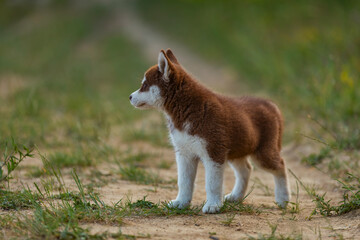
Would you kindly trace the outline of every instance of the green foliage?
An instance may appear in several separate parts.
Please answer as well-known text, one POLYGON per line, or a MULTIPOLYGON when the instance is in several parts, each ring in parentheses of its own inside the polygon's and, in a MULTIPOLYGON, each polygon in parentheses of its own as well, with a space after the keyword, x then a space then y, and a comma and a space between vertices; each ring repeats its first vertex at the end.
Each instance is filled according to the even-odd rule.
MULTIPOLYGON (((289 212, 294 215, 294 214, 296 214, 300 213, 301 208, 300 210, 299 192, 299 186, 297 181, 296 186, 296 197, 295 202, 288 202, 288 205, 286 209, 284 209, 284 212, 289 212)), ((292 216, 294 217, 296 216, 292 216)))
POLYGON ((142 116, 147 113, 134 110, 128 101, 129 94, 138 88, 146 64, 136 45, 131 43, 117 31, 103 31, 103 22, 112 16, 113 4, 105 5, 90 3, 81 8, 74 7, 70 4, 59 5, 50 4, 43 11, 37 7, 23 14, 24 19, 17 24, 11 24, 20 13, 15 12, 21 8, 13 7, 0 3, 6 6, 0 10, 8 13, 0 16, 0 24, 6 25, 6 34, 0 34, 0 79, 2 83, 0 114, 0 135, 4 138, 13 137, 24 143, 36 143, 39 148, 47 147, 60 151, 66 149, 70 152, 75 152, 80 148, 88 149, 96 145, 102 145, 104 140, 109 139, 110 129, 128 122, 142 116), (10 18, 3 22, 1 18, 10 18))
POLYGON ((316 203, 316 207, 312 214, 320 214, 324 216, 341 215, 360 208, 360 177, 355 176, 349 173, 349 177, 355 181, 355 183, 346 183, 338 180, 342 185, 343 190, 344 188, 343 199, 338 205, 332 205, 330 200, 325 200, 326 194, 321 195, 317 194, 314 194, 314 200, 312 200, 316 203))
POLYGON ((113 212, 109 211, 105 206, 92 205, 87 202, 82 202, 81 200, 78 202, 74 202, 73 205, 64 201, 57 206, 52 205, 49 207, 44 207, 38 204, 35 204, 35 210, 33 216, 24 216, 23 219, 18 219, 16 226, 19 235, 23 236, 27 236, 32 239, 100 239, 117 238, 123 235, 121 233, 117 234, 110 234, 106 232, 101 234, 90 234, 88 229, 81 226, 81 222, 103 222, 105 218, 100 214, 106 214, 106 217, 110 219, 112 224, 118 223, 119 217, 114 216, 113 212))
POLYGON ((135 182, 135 183, 140 184, 150 185, 157 186, 160 184, 171 183, 171 181, 166 181, 160 177, 157 173, 145 169, 144 161, 154 156, 152 154, 140 152, 141 153, 131 154, 117 162, 119 167, 119 173, 122 179, 135 182))
POLYGON ((33 149, 31 148, 26 147, 25 145, 21 146, 18 145, 12 137, 11 141, 11 145, 12 146, 8 147, 8 142, 5 142, 5 148, 2 155, 2 160, 0 163, 0 182, 5 181, 9 181, 10 177, 10 175, 26 157, 33 157, 33 149))
POLYGON ((226 226, 230 227, 236 215, 234 214, 227 214, 225 219, 222 221, 220 222, 225 226, 226 226))
MULTIPOLYGON (((135 110, 128 102, 128 95, 138 88, 146 64, 136 45, 129 41, 117 31, 103 31, 103 24, 112 16, 113 6, 94 3, 89 3, 80 8, 74 7, 71 2, 61 4, 50 3, 42 10, 35 4, 14 4, 0 3, 0 20, 1 32, 6 31, 6 34, 0 34, 0 78, 1 86, 0 99, 2 103, 0 107, 0 135, 5 139, 12 137, 28 145, 36 144, 40 149, 49 149, 49 162, 56 167, 92 167, 102 161, 114 161, 119 155, 119 150, 109 145, 110 130, 134 120, 147 113, 135 110)), ((4 158, 8 165, 1 163, 0 180, 7 175, 6 168, 13 170, 24 156, 7 152, 14 157, 4 158)), ((29 168, 28 176, 37 177, 49 174, 41 168, 29 168)), ((121 132, 112 137, 121 139, 121 132)), ((19 146, 19 150, 26 155, 26 150, 19 146)))
POLYGON ((75 166, 83 167, 90 166, 92 165, 92 161, 86 156, 80 153, 70 154, 68 154, 60 152, 56 152, 49 155, 48 158, 52 165, 53 165, 58 168, 67 167, 77 167, 75 166))
POLYGON ((34 166, 30 166, 28 167, 27 168, 27 174, 25 174, 29 177, 38 178, 44 175, 45 173, 44 169, 40 167, 34 166))
POLYGON ((28 2, 21 4, 12 4, 8 1, 0 1, 0 31, 2 34, 2 31, 6 30, 7 25, 8 26, 16 23, 25 17, 33 10, 34 6, 32 2, 28 2))
POLYGON ((148 159, 153 157, 152 154, 147 153, 143 152, 138 152, 140 153, 132 154, 131 154, 123 159, 122 160, 121 162, 125 163, 132 166, 140 167, 141 163, 142 164, 148 159))
POLYGON ((164 183, 164 180, 163 180, 155 173, 148 172, 147 170, 134 166, 130 166, 126 167, 121 167, 119 168, 119 172, 122 178, 122 179, 131 181, 135 182, 139 184, 153 185, 156 186, 160 184, 160 183, 164 183))
POLYGON ((162 160, 157 166, 158 168, 163 169, 170 169, 173 164, 173 162, 168 162, 164 160, 162 160))
POLYGON ((120 200, 111 206, 106 204, 95 192, 86 192, 83 185, 75 171, 72 172, 72 176, 77 188, 77 192, 69 192, 61 179, 61 173, 48 167, 47 171, 51 173, 50 176, 56 178, 61 185, 59 194, 54 194, 53 187, 48 187, 43 182, 42 186, 35 185, 39 193, 34 193, 30 191, 16 192, 1 191, 0 207, 6 210, 13 209, 34 208, 33 215, 23 215, 18 218, 14 217, 11 224, 0 221, 1 226, 10 228, 16 236, 25 236, 30 239, 83 239, 134 238, 137 236, 132 236, 124 235, 120 232, 116 234, 111 234, 106 232, 101 234, 90 234, 88 229, 81 226, 85 223, 98 223, 109 224, 120 227, 123 217, 130 216, 169 216, 182 214, 191 215, 198 215, 201 211, 201 206, 182 209, 168 207, 166 202, 162 203, 154 203, 144 199, 133 202, 129 200, 125 201, 120 200), (60 200, 54 202, 54 199, 60 200))
MULTIPOLYGON (((40 183, 35 185, 37 192, 26 190, 19 192, 1 191, 0 206, 3 210, 34 209, 32 214, 20 214, 20 216, 11 216, 11 222, 8 222, 10 217, 6 218, 0 217, 0 225, 9 230, 15 236, 25 237, 31 239, 95 239, 124 238, 137 238, 133 236, 124 235, 120 232, 116 234, 111 234, 106 232, 99 234, 91 234, 89 230, 82 225, 89 223, 95 223, 110 224, 114 226, 121 226, 123 218, 130 216, 161 216, 168 217, 178 215, 187 215, 192 216, 201 214, 202 205, 198 206, 189 206, 183 209, 175 208, 168 205, 168 202, 154 203, 144 198, 133 202, 129 199, 120 199, 117 203, 110 205, 106 204, 92 189, 85 189, 77 173, 72 170, 72 177, 77 187, 77 191, 69 191, 64 182, 61 171, 50 161, 43 155, 39 153, 40 157, 42 158, 46 175, 42 176, 40 183)), ((244 204, 240 203, 225 203, 221 211, 235 216, 236 213, 258 214, 260 211, 252 206, 244 204)), ((228 218, 225 224, 231 224, 232 218, 228 218)))
POLYGON ((4 190, 0 190, 0 209, 5 210, 16 210, 33 208, 33 201, 36 201, 40 199, 40 197, 38 194, 34 193, 29 190, 24 189, 21 191, 17 191, 13 192, 4 190))
POLYGON ((348 183, 338 180, 337 181, 341 184, 344 191, 343 196, 343 200, 337 205, 332 204, 331 199, 327 200, 326 198, 326 193, 322 194, 317 193, 316 190, 311 188, 307 186, 291 171, 290 172, 296 179, 312 199, 316 206, 309 217, 308 216, 309 220, 314 214, 320 214, 324 216, 342 215, 349 212, 353 210, 360 209, 360 177, 356 176, 352 174, 348 173, 348 183))
POLYGON ((220 210, 221 213, 234 213, 232 212, 240 213, 255 214, 257 215, 261 213, 261 209, 252 205, 247 204, 243 204, 243 200, 236 202, 227 202, 226 200, 220 210))
POLYGON ((314 153, 302 158, 302 162, 315 167, 322 171, 330 174, 334 178, 338 178, 347 181, 348 172, 352 172, 355 174, 360 174, 360 166, 358 161, 354 160, 359 158, 360 152, 353 150, 347 150, 341 149, 331 146, 324 146, 318 153, 314 153))
MULTIPOLYGON (((36 185, 39 194, 27 192, 29 200, 27 207, 35 208, 33 215, 25 215, 17 219, 14 226, 16 234, 20 236, 26 236, 31 239, 100 239, 117 238, 123 236, 121 232, 117 234, 111 234, 107 233, 99 234, 90 234, 88 229, 81 227, 82 223, 96 223, 100 222, 115 225, 121 224, 122 215, 121 213, 122 209, 115 204, 114 206, 108 206, 99 198, 97 194, 91 193, 85 193, 84 188, 77 174, 73 171, 73 178, 78 188, 78 193, 70 193, 63 184, 60 190, 60 194, 56 195, 45 186, 43 186, 44 191, 40 190, 40 187, 36 185), (46 204, 35 201, 35 196, 43 196, 44 200, 49 199, 46 204), (61 199, 60 202, 52 202, 51 199, 61 199)), ((52 173, 55 178, 61 178, 61 176, 53 171, 52 173)), ((19 193, 6 193, 14 196, 19 193)))
POLYGON ((122 207, 123 205, 124 214, 132 215, 145 216, 162 216, 185 215, 199 215, 201 212, 202 206, 189 206, 183 209, 168 206, 167 202, 158 203, 154 203, 145 199, 147 198, 145 196, 144 198, 135 202, 128 201, 123 203, 122 207))
POLYGON ((331 149, 329 148, 322 148, 320 152, 318 153, 314 153, 307 156, 302 159, 302 162, 304 162, 312 166, 315 166, 322 162, 322 160, 331 155, 331 149))
POLYGON ((278 234, 276 233, 278 225, 274 225, 270 223, 269 224, 269 225, 271 229, 271 233, 269 234, 262 234, 260 233, 257 238, 253 237, 249 237, 249 239, 254 240, 299 240, 303 239, 303 238, 302 234, 292 234, 287 236, 282 234, 278 234))
POLYGON ((143 141, 148 142, 157 147, 171 147, 168 136, 168 131, 164 123, 158 124, 160 123, 153 123, 148 126, 143 126, 142 128, 138 129, 130 129, 126 132, 124 136, 124 140, 128 142, 141 141, 143 141))

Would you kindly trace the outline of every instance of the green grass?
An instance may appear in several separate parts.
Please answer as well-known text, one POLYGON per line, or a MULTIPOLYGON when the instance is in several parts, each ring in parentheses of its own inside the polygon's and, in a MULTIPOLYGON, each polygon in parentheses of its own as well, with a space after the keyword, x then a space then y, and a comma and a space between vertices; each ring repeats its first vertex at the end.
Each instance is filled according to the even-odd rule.
MULTIPOLYGON (((7 90, 4 96, 0 95, 2 103, 0 107, 0 133, 2 137, 0 143, 11 137, 26 144, 30 143, 42 148, 49 148, 61 150, 65 148, 72 150, 77 149, 84 145, 88 147, 108 139, 112 128, 136 119, 146 113, 139 111, 135 111, 128 101, 128 97, 131 92, 137 89, 146 64, 136 46, 118 32, 103 32, 101 23, 110 17, 112 13, 112 6, 92 4, 79 8, 71 7, 71 3, 58 6, 49 5, 42 11, 36 7, 28 6, 29 10, 24 13, 23 20, 13 24, 3 21, 5 34, 0 35, 0 51, 2 55, 0 62, 0 78, 7 90), (93 38, 98 34, 100 38, 93 38)), ((14 12, 18 9, 10 7, 6 10, 14 12)))
MULTIPOLYGON (((167 181, 163 179, 155 172, 147 169, 149 166, 150 160, 158 156, 153 154, 143 152, 139 152, 134 154, 132 153, 123 158, 117 162, 119 168, 118 172, 123 180, 127 180, 140 184, 158 186, 161 184, 165 184, 174 183, 173 181, 167 181)), ((168 165, 163 166, 161 161, 159 168, 168 167, 168 165)))
POLYGON ((258 237, 251 237, 251 236, 247 239, 256 240, 299 240, 303 239, 303 238, 302 234, 298 234, 294 233, 286 235, 282 234, 279 234, 275 231, 277 231, 278 225, 269 223, 269 227, 271 228, 271 233, 269 234, 261 234, 263 233, 258 234, 258 237))
MULTIPOLYGON (((31 185, 21 188, 19 184, 12 185, 11 175, 8 179, 12 187, 0 186, 0 210, 9 212, 0 216, 1 239, 136 239, 137 236, 124 235, 120 232, 115 234, 106 233, 94 234, 84 225, 89 223, 121 226, 123 217, 129 214, 129 209, 119 204, 107 205, 94 190, 94 186, 102 186, 110 180, 98 172, 91 171, 91 182, 84 186, 75 172, 73 178, 78 187, 77 191, 69 191, 59 168, 73 168, 80 169, 95 167, 98 163, 118 161, 123 155, 117 144, 123 137, 120 131, 111 135, 113 129, 118 129, 147 114, 136 110, 129 104, 128 95, 138 88, 144 71, 148 65, 142 57, 137 45, 132 43, 117 29, 109 31, 103 29, 116 9, 112 3, 106 4, 89 3, 80 7, 75 5, 70 1, 55 1, 41 7, 35 3, 9 4, 5 2, 0 2, 0 116, 0 145, 2 176, 6 176, 15 169, 24 170, 28 176, 36 178, 35 192, 27 189, 33 188, 32 180, 22 183, 31 185), (19 153, 31 155, 31 151, 19 146, 15 152, 11 147, 5 152, 5 144, 12 139, 27 146, 36 146, 38 150, 36 157, 43 159, 43 166, 25 166, 20 169, 16 168, 22 157, 19 153), (11 163, 10 172, 3 169, 7 167, 7 163, 11 163), (46 152, 47 158, 39 152, 46 152)), ((145 155, 132 159, 139 162, 145 155)), ((23 179, 20 175, 20 184, 23 179)))
POLYGON ((155 155, 149 153, 143 152, 138 152, 140 153, 132 154, 128 155, 128 156, 121 160, 121 162, 132 166, 143 167, 144 162, 147 160, 151 159, 155 157, 155 155))
POLYGON ((325 200, 326 194, 320 195, 316 194, 314 200, 317 204, 316 208, 313 213, 315 214, 318 213, 324 216, 341 215, 360 208, 360 178, 353 175, 349 174, 349 177, 354 179, 356 183, 346 183, 339 181, 341 184, 344 191, 345 191, 343 195, 343 200, 336 205, 332 205, 331 200, 325 200))
POLYGON ((52 164, 56 167, 60 168, 65 167, 84 167, 91 166, 92 164, 91 160, 87 157, 82 154, 78 153, 72 154, 68 154, 61 152, 56 152, 49 155, 48 158, 51 163, 52 164))
POLYGON ((242 199, 241 201, 235 202, 226 202, 226 200, 220 210, 221 213, 239 213, 244 214, 244 213, 252 215, 257 215, 261 213, 262 211, 261 209, 252 205, 248 204, 243 204, 242 199))
POLYGON ((300 207, 299 192, 299 185, 297 181, 296 188, 296 194, 295 201, 293 202, 290 201, 286 209, 284 209, 284 213, 288 212, 292 214, 293 215, 293 219, 295 219, 294 213, 295 214, 296 214, 300 213, 301 209, 300 207))
POLYGON ((341 185, 344 191, 342 197, 344 199, 337 204, 333 204, 333 199, 326 199, 326 193, 320 194, 313 188, 305 185, 291 170, 290 172, 296 179, 301 186, 313 200, 315 207, 308 219, 311 219, 313 214, 319 214, 325 216, 332 216, 345 214, 349 212, 360 208, 360 178, 351 174, 348 174, 348 179, 349 183, 337 180, 341 185))
POLYGON ((328 146, 322 148, 318 153, 314 153, 304 157, 301 161, 311 166, 315 167, 321 171, 326 172, 330 174, 332 178, 341 179, 344 181, 349 181, 348 174, 349 172, 355 175, 360 176, 360 170, 359 161, 355 160, 360 158, 360 151, 345 151, 328 147, 328 146))
POLYGON ((170 141, 168 135, 168 131, 164 122, 163 121, 159 123, 157 122, 152 122, 149 124, 145 125, 138 129, 129 129, 129 130, 125 132, 124 139, 125 141, 129 142, 144 141, 149 143, 157 147, 171 147, 170 141))
POLYGON ((167 202, 156 203, 146 200, 146 196, 144 198, 132 203, 131 199, 126 201, 122 204, 125 214, 139 216, 166 216, 183 215, 187 215, 191 216, 200 214, 202 206, 190 206, 183 209, 176 208, 168 206, 167 202))
POLYGON ((33 200, 37 201, 40 199, 40 195, 35 193, 33 193, 29 190, 23 189, 23 190, 14 192, 5 190, 0 190, 0 209, 5 210, 16 210, 33 208, 33 200))
POLYGON ((131 181, 139 184, 152 185, 157 186, 162 183, 166 182, 158 176, 160 175, 157 174, 135 166, 129 166, 127 167, 120 167, 119 170, 119 175, 120 173, 122 179, 125 180, 131 181))
POLYGON ((94 239, 122 238, 131 237, 120 233, 112 234, 105 232, 101 234, 90 234, 89 228, 84 228, 83 224, 89 223, 106 224, 114 226, 121 226, 123 217, 134 216, 163 216, 186 215, 198 215, 201 211, 201 206, 189 207, 184 209, 180 209, 168 207, 167 202, 155 203, 148 201, 145 196, 142 200, 133 202, 128 199, 121 199, 112 205, 108 205, 101 199, 99 195, 91 191, 87 192, 78 175, 73 171, 72 176, 77 187, 77 191, 69 191, 62 179, 61 172, 53 168, 48 166, 49 177, 56 179, 60 187, 48 187, 44 180, 40 185, 36 185, 38 193, 27 190, 20 192, 1 191, 0 206, 3 210, 35 209, 31 215, 19 213, 0 217, 0 225, 8 231, 2 232, 3 236, 10 236, 25 237, 31 239, 52 239, 56 238, 65 239, 94 239))
POLYGON ((225 226, 226 226, 230 227, 236 215, 234 214, 227 214, 223 220, 220 222, 225 226))
POLYGON ((1 142, 0 145, 0 152, 2 156, 0 158, 0 183, 2 183, 6 181, 9 183, 10 177, 11 179, 11 174, 18 166, 21 162, 27 158, 29 158, 33 157, 33 149, 28 147, 24 145, 22 146, 17 144, 13 138, 12 137, 10 147, 8 146, 8 142, 5 141, 4 146, 1 146, 1 142), (4 147, 4 150, 2 150, 2 147, 4 147))
POLYGON ((14 4, 14 5, 6 3, 5 1, 1 1, 0 4, 0 31, 6 31, 6 27, 17 23, 23 19, 32 11, 34 7, 32 3, 18 4, 19 5, 14 4))
MULTIPOLYGON (((45 173, 44 169, 40 167, 34 166, 30 166, 25 168, 27 171, 26 176, 29 177, 34 178, 38 178, 44 175, 45 173)), ((22 168, 24 168, 23 166, 22 168)))
MULTIPOLYGON (((116 226, 121 226, 124 218, 137 216, 140 217, 169 217, 179 215, 184 215, 191 216, 200 215, 203 205, 195 206, 190 206, 184 209, 180 209, 168 206, 168 202, 162 202, 154 203, 144 198, 136 201, 126 198, 119 198, 118 202, 109 205, 102 200, 100 195, 84 185, 75 170, 72 171, 72 179, 76 185, 76 189, 70 191, 67 183, 66 185, 60 169, 51 161, 39 152, 39 154, 42 158, 44 167, 45 175, 41 176, 41 181, 35 184, 36 190, 34 191, 26 190, 13 192, 11 191, 1 191, 0 208, 4 210, 14 210, 29 209, 33 212, 29 214, 18 212, 4 216, 0 216, 0 225, 4 230, 1 234, 5 237, 23 237, 31 239, 52 239, 56 238, 71 239, 85 239, 136 238, 136 236, 130 236, 124 235, 120 232, 115 234, 104 232, 100 234, 92 234, 89 228, 84 227, 84 224, 102 224, 116 226)), ((259 214, 261 210, 251 205, 245 205, 240 202, 236 203, 225 203, 220 212, 230 215, 234 215, 240 213, 255 214, 259 214)), ((221 224, 231 225, 231 217, 221 224)), ((155 181, 151 180, 151 184, 156 183, 160 183, 160 179, 155 181)), ((151 179, 154 175, 146 176, 151 179)), ((141 179, 142 184, 145 180, 141 179)))
POLYGON ((171 167, 174 163, 175 162, 168 162, 164 160, 162 160, 157 166, 158 168, 163 169, 170 169, 171 167))
POLYGON ((302 159, 302 162, 306 163, 312 166, 315 166, 321 163, 325 158, 329 157, 331 153, 330 148, 324 148, 318 153, 314 153, 307 156, 302 159))
POLYGON ((122 209, 117 207, 117 203, 113 206, 107 206, 94 192, 85 193, 84 188, 77 174, 73 171, 73 178, 78 188, 78 193, 69 192, 64 185, 60 194, 55 195, 50 191, 41 191, 39 187, 37 188, 41 196, 45 196, 44 201, 40 203, 34 200, 36 195, 30 193, 29 203, 34 210, 33 215, 20 215, 20 217, 13 219, 15 220, 11 227, 12 234, 33 239, 96 239, 118 238, 122 236, 121 231, 117 234, 110 234, 106 232, 99 234, 90 234, 88 229, 81 226, 85 223, 97 223, 110 224, 116 226, 121 224, 123 214, 121 214, 122 209), (50 199, 60 199, 60 202, 54 202, 50 199))

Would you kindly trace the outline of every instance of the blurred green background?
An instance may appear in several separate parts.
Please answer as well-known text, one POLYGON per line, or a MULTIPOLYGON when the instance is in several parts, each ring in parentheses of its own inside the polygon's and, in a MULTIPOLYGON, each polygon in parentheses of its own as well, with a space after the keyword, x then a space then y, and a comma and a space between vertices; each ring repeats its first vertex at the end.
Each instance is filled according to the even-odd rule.
MULTIPOLYGON (((249 94, 264 94, 278 102, 285 114, 288 125, 298 127, 288 128, 287 141, 295 139, 299 132, 326 143, 324 148, 353 152, 360 148, 360 89, 359 85, 360 59, 360 2, 335 0, 269 1, 261 0, 229 1, 205 1, 195 0, 167 1, 163 0, 143 1, 11 1, 1 0, 0 5, 0 139, 2 145, 11 137, 23 143, 35 144, 52 152, 64 149, 95 151, 91 147, 103 142, 114 128, 128 124, 136 119, 143 118, 148 112, 135 111, 128 101, 129 94, 138 88, 143 73, 149 65, 155 64, 156 58, 150 63, 146 60, 140 46, 132 41, 121 29, 121 24, 111 28, 113 16, 132 10, 143 21, 175 42, 180 43, 206 59, 231 68, 239 77, 238 81, 250 88, 249 94)), ((160 126, 161 136, 166 136, 165 129, 160 126)))

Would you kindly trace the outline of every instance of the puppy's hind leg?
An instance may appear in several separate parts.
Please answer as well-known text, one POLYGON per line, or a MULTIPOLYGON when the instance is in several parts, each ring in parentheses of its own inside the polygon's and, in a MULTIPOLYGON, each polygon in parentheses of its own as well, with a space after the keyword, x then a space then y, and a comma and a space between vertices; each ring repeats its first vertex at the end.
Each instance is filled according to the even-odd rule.
POLYGON ((252 168, 252 167, 247 158, 243 158, 245 159, 237 159, 233 161, 229 161, 229 164, 233 170, 236 178, 235 183, 235 184, 231 193, 226 195, 225 197, 225 201, 234 202, 244 198, 247 188, 252 168))
MULTIPOLYGON (((278 205, 283 208, 285 208, 287 204, 290 200, 290 189, 287 175, 285 165, 282 165, 285 167, 276 170, 273 173, 275 184, 275 200, 278 205)), ((283 162, 282 158, 281 161, 283 162)))
POLYGON ((287 176, 286 171, 285 163, 278 153, 272 154, 259 153, 254 156, 255 162, 262 168, 267 171, 273 174, 275 183, 275 201, 280 207, 285 208, 287 204, 290 200, 290 189, 287 176))

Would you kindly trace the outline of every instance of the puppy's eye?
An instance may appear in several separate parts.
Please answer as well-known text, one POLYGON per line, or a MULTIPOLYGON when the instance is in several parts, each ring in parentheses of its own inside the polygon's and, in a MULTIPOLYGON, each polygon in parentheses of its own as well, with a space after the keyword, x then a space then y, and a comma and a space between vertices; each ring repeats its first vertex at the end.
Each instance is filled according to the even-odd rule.
POLYGON ((144 87, 142 88, 146 88, 147 87, 147 83, 145 81, 142 86, 144 87))

